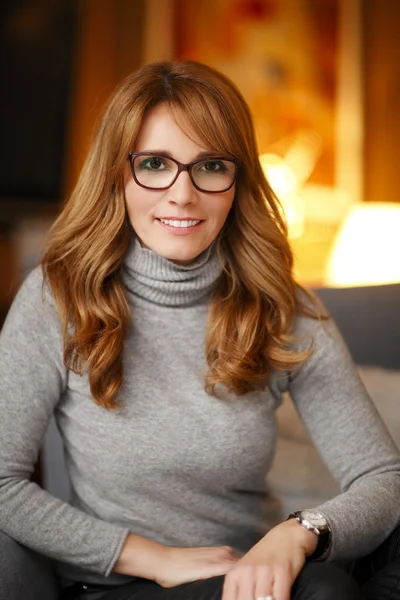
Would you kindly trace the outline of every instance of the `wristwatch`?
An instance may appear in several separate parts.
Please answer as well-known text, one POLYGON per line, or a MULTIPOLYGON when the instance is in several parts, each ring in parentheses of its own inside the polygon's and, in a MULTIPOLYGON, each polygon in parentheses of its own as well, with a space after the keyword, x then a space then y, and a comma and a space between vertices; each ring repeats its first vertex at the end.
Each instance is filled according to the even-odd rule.
POLYGON ((299 524, 315 534, 318 538, 317 546, 315 550, 311 555, 307 557, 307 561, 324 561, 329 553, 331 537, 331 530, 327 519, 321 514, 319 512, 307 509, 308 510, 297 511, 289 515, 288 519, 294 518, 299 524))

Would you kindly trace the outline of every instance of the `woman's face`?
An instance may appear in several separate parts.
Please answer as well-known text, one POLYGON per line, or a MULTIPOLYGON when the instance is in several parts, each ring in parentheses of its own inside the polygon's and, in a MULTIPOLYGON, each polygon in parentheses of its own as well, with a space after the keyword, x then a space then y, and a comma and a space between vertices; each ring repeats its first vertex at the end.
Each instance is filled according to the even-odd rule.
MULTIPOLYGON (((133 178, 130 165, 128 160, 125 172, 125 194, 127 210, 131 224, 143 246, 170 260, 179 264, 188 264, 204 251, 216 238, 223 226, 233 202, 235 191, 235 184, 226 192, 208 193, 197 190, 193 185, 187 171, 181 172, 173 185, 166 190, 149 190, 138 185, 133 178), (190 227, 183 227, 179 221, 192 222, 190 227)), ((136 142, 135 152, 154 152, 171 157, 184 164, 194 161, 205 153, 214 154, 211 149, 203 146, 199 143, 188 137, 171 117, 168 108, 165 104, 160 104, 149 111, 143 123, 136 142)), ((158 163, 151 163, 151 169, 158 168, 158 163)))

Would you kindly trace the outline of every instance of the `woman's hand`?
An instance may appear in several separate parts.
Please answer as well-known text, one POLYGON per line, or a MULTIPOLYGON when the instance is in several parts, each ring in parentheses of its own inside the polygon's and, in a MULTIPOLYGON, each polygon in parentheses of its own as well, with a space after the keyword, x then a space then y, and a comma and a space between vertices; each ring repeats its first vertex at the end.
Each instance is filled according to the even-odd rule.
POLYGON ((114 567, 114 571, 118 573, 150 579, 156 582, 163 587, 167 588, 198 580, 226 574, 237 562, 239 558, 229 546, 217 547, 178 548, 166 546, 134 534, 128 534, 119 558, 114 567))
POLYGON ((225 575, 232 569, 239 559, 231 547, 226 546, 221 547, 206 547, 184 548, 165 547, 165 559, 162 565, 160 564, 158 569, 158 573, 155 580, 161 586, 167 588, 194 581, 209 578, 220 575, 225 575))
POLYGON ((291 587, 304 565, 307 556, 315 550, 317 543, 316 535, 302 527, 293 519, 282 523, 274 528, 251 549, 248 553, 244 555, 228 573, 225 578, 222 600, 253 600, 270 596, 275 600, 290 600, 291 587))

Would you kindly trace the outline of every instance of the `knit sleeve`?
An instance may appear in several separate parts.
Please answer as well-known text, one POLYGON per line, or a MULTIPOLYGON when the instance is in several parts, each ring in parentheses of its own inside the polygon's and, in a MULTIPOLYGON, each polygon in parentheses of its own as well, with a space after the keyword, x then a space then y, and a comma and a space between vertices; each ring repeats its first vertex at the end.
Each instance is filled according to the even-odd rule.
POLYGON ((333 322, 300 317, 294 332, 304 341, 313 339, 315 348, 312 357, 295 373, 289 377, 289 390, 296 407, 318 451, 342 489, 341 494, 317 507, 298 507, 303 508, 315 508, 329 520, 332 531, 332 541, 329 560, 345 560, 358 557, 371 551, 384 540, 400 521, 400 456, 395 444, 377 412, 360 379, 346 346, 333 322))
POLYGON ((42 277, 40 269, 35 269, 23 284, 10 310, 0 335, 0 507, 0 529, 23 545, 59 561, 63 561, 108 576, 119 555, 127 533, 125 529, 92 517, 53 497, 34 483, 29 481, 51 416, 62 394, 67 382, 67 372, 63 364, 62 340, 58 315, 50 294, 42 295, 42 277))

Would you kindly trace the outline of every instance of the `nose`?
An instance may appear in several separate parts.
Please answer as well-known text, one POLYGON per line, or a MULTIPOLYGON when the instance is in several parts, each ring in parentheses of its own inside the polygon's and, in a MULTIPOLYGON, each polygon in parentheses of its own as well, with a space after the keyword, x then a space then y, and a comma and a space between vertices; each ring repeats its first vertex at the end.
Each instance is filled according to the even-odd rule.
POLYGON ((182 171, 177 178, 174 184, 167 190, 168 194, 168 201, 183 206, 189 204, 195 203, 197 200, 197 190, 193 185, 188 172, 186 171, 182 171))

